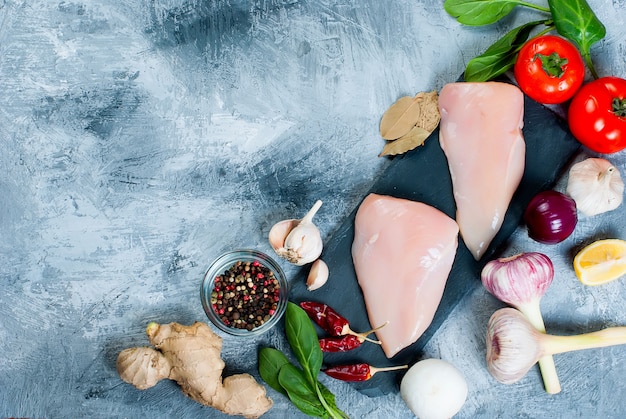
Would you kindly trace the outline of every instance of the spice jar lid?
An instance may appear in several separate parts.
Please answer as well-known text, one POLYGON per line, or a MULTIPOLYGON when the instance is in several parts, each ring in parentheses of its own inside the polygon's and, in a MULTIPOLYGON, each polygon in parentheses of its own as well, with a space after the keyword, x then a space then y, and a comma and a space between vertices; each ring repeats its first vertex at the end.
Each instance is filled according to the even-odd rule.
POLYGON ((202 281, 200 297, 205 313, 213 325, 226 333, 237 336, 253 336, 261 334, 272 328, 282 317, 286 309, 289 291, 289 285, 282 269, 271 257, 259 251, 247 249, 228 251, 218 257, 208 268, 202 281))

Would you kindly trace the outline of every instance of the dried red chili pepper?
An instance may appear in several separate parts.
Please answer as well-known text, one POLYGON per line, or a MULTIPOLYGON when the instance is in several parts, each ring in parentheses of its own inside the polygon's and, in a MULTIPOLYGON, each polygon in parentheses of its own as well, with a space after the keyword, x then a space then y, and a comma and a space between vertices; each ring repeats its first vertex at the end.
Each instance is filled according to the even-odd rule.
POLYGON ((321 327, 324 331, 329 332, 327 329, 328 328, 327 324, 326 311, 330 308, 326 304, 309 301, 305 301, 300 303, 299 305, 316 324, 321 327))
POLYGON ((365 340, 362 336, 348 335, 340 337, 328 337, 319 339, 320 346, 323 352, 342 352, 351 350, 356 348, 360 346, 365 340))
POLYGON ((373 367, 366 363, 356 363, 358 364, 344 365, 340 365, 326 368, 323 372, 332 377, 344 381, 350 381, 352 382, 369 380, 372 376, 378 372, 390 371, 404 369, 408 368, 408 365, 380 368, 373 367))
POLYGON ((356 334, 350 329, 348 320, 342 316, 334 310, 329 307, 326 311, 326 319, 327 327, 326 331, 330 334, 334 336, 340 336, 350 334, 356 334))
POLYGON ((374 343, 381 344, 381 342, 367 338, 368 335, 378 330, 381 326, 364 333, 359 333, 354 331, 350 328, 348 320, 342 316, 336 311, 326 304, 308 301, 306 302, 301 302, 300 306, 309 316, 313 321, 325 331, 332 336, 338 336, 353 335, 374 343))

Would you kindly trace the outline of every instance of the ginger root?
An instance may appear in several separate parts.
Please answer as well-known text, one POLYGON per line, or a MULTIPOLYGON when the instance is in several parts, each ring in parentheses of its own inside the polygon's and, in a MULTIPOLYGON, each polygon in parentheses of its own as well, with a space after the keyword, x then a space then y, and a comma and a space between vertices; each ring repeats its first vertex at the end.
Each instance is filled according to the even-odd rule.
POLYGON ((267 397, 265 388, 249 374, 238 374, 222 379, 222 372, 225 366, 221 356, 222 338, 217 335, 204 323, 196 322, 189 327, 177 323, 159 324, 153 322, 148 325, 146 331, 150 342, 156 349, 149 347, 139 347, 124 349, 117 357, 117 371, 122 380, 142 390, 152 387, 164 378, 172 379, 178 383, 185 394, 197 402, 214 408, 231 415, 239 415, 249 418, 258 418, 270 409, 273 403, 271 399, 267 397))

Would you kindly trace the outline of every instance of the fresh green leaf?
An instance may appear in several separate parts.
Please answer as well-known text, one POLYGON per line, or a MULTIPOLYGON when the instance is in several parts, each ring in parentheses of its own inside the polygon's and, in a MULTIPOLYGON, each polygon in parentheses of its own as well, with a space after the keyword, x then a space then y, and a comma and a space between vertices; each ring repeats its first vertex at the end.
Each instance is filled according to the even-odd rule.
POLYGON ((290 301, 287 306, 285 317, 285 328, 288 341, 295 356, 300 363, 308 378, 310 384, 314 387, 317 385, 317 377, 321 369, 323 358, 323 354, 320 347, 318 337, 314 327, 310 319, 304 310, 290 301))
POLYGON ((278 380, 281 386, 287 390, 288 396, 294 405, 306 415, 324 418, 328 418, 329 414, 319 399, 316 391, 311 385, 305 372, 289 363, 282 365, 278 375, 278 380))
POLYGON ((459 23, 470 26, 478 26, 491 24, 496 22, 508 15, 516 6, 523 6, 539 10, 545 12, 550 12, 545 8, 528 2, 517 0, 445 0, 444 7, 447 13, 456 18, 459 23))
POLYGON ((472 59, 468 64, 465 71, 464 76, 465 81, 472 82, 479 82, 491 80, 507 71, 514 66, 518 51, 528 39, 533 29, 537 26, 543 24, 547 24, 551 21, 535 21, 520 26, 510 31, 503 37, 490 46, 484 53, 472 59))
MULTIPOLYGON (((320 382, 318 380, 318 387, 322 396, 327 404, 339 417, 348 418, 346 414, 337 407, 335 395, 320 382)), ((332 416, 335 417, 337 416, 332 416)))
POLYGON ((606 28, 597 17, 589 5, 586 0, 548 0, 549 5, 557 32, 561 35, 577 44, 586 63, 595 78, 598 77, 590 57, 590 49, 593 44, 603 39, 606 35, 606 28))
POLYGON ((261 377, 270 387, 287 396, 287 391, 280 385, 278 377, 281 368, 286 364, 290 363, 286 356, 281 352, 273 348, 262 348, 259 352, 258 370, 261 377))

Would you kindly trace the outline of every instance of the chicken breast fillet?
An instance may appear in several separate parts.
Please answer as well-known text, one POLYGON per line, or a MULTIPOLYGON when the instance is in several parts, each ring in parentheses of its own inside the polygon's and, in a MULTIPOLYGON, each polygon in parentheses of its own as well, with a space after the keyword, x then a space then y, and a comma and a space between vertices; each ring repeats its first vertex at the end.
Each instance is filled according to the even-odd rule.
POLYGON ((417 340, 429 326, 439 305, 456 253, 459 229, 455 221, 434 207, 418 202, 370 193, 361 204, 355 217, 355 235, 352 247, 352 255, 358 281, 364 296, 369 320, 372 327, 386 325, 376 332, 386 356, 390 358, 417 340))
POLYGON ((479 83, 453 83, 445 85, 440 91, 439 106, 441 115, 439 141, 448 161, 453 187, 454 198, 457 206, 456 219, 464 242, 476 260, 480 259, 501 227, 513 195, 520 183, 525 168, 525 144, 522 132, 524 108, 524 97, 520 89, 511 84, 498 82, 479 83))

